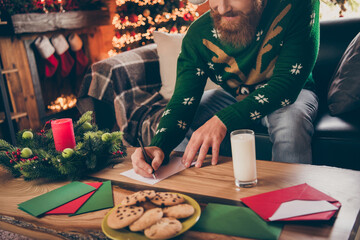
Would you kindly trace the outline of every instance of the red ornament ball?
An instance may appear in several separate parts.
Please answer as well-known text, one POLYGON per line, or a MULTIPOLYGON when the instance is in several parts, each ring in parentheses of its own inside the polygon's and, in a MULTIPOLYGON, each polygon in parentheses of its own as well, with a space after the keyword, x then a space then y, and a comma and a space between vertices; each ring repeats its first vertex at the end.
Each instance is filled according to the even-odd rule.
POLYGON ((194 19, 194 18, 190 13, 186 13, 185 15, 184 13, 183 19, 186 21, 193 21, 194 19))
POLYGON ((131 23, 135 23, 138 22, 138 16, 135 14, 130 14, 129 19, 129 20, 131 23))
POLYGON ((126 18, 123 16, 121 16, 120 19, 121 23, 125 23, 126 22, 126 18))
POLYGON ((121 38, 121 34, 118 32, 115 33, 116 38, 119 38, 117 39, 121 38))
POLYGON ((178 31, 178 29, 174 26, 170 29, 170 33, 171 31, 173 33, 178 31))

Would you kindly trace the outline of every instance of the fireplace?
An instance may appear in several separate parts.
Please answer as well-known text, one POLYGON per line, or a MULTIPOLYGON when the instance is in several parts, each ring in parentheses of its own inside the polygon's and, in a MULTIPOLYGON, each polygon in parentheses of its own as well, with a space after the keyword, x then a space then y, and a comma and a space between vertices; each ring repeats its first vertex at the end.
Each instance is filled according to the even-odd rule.
POLYGON ((74 106, 78 90, 84 76, 75 76, 72 71, 66 78, 61 78, 57 72, 51 79, 44 76, 44 63, 42 58, 34 45, 34 40, 39 36, 46 36, 50 38, 56 34, 62 34, 66 37, 73 33, 78 34, 83 41, 83 50, 88 58, 90 64, 108 57, 107 52, 112 47, 111 42, 113 34, 113 28, 111 24, 109 8, 99 10, 79 11, 70 11, 63 13, 28 13, 12 15, 6 22, 0 21, 0 62, 2 62, 2 76, 5 87, 0 87, 8 95, 6 103, 1 98, 0 117, 0 138, 10 142, 7 121, 14 129, 13 133, 19 130, 27 129, 40 130, 47 120, 56 118, 69 117, 77 120, 78 112, 74 106))
MULTIPOLYGON (((24 44, 27 56, 34 88, 39 115, 39 119, 43 123, 51 119, 65 117, 76 118, 79 114, 76 108, 76 98, 84 73, 80 74, 76 74, 75 65, 68 76, 62 77, 58 69, 52 77, 45 77, 45 60, 40 55, 34 44, 35 39, 24 39, 24 44)), ((83 39, 84 45, 86 46, 86 37, 79 36, 83 39)), ((74 58, 76 56, 70 55, 74 58)))

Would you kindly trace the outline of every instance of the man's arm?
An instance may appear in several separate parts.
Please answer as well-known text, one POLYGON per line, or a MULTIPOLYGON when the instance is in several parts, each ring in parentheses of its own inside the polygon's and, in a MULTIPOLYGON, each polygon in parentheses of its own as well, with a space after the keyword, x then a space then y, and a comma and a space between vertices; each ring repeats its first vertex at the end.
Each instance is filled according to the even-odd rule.
POLYGON ((186 133, 191 125, 205 87, 207 77, 204 71, 204 66, 196 49, 193 45, 194 42, 191 35, 193 35, 190 28, 182 43, 182 49, 178 59, 177 68, 177 78, 174 93, 167 106, 161 119, 155 135, 152 140, 150 146, 156 146, 164 151, 165 156, 168 156, 173 149, 184 139, 186 133))

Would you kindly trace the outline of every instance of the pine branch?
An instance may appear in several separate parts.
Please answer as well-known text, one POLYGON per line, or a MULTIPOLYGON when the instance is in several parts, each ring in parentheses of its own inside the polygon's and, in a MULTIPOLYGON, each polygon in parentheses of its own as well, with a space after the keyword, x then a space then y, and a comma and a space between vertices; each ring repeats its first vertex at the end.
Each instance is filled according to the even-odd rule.
POLYGON ((76 153, 74 153, 71 157, 65 158, 61 156, 59 156, 51 162, 53 162, 53 163, 61 173, 62 174, 67 176, 72 179, 77 176, 81 178, 83 176, 87 169, 85 164, 86 158, 85 156, 80 155, 76 153))
POLYGON ((14 167, 14 162, 9 162, 11 161, 11 157, 5 152, 0 152, 0 165, 1 165, 9 172, 15 177, 18 177, 22 174, 15 168, 14 167))
POLYGON ((65 176, 63 175, 47 161, 28 161, 24 162, 21 162, 15 165, 15 168, 20 171, 24 178, 24 179, 28 181, 40 178, 46 178, 54 180, 61 179, 65 179, 65 176))
POLYGON ((15 150, 15 147, 8 143, 7 141, 0 139, 0 151, 11 151, 15 150))
POLYGON ((91 123, 93 119, 92 114, 93 116, 93 112, 91 111, 86 111, 88 112, 84 113, 76 123, 76 125, 81 125, 86 122, 87 122, 91 123))

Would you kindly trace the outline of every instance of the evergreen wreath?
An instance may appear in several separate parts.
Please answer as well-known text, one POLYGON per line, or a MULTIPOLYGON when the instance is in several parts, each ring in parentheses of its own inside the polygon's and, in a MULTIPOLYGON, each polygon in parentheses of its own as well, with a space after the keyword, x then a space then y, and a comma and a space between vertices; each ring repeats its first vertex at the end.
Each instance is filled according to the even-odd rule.
POLYGON ((51 121, 46 122, 43 128, 37 132, 30 130, 22 130, 17 133, 17 142, 18 146, 13 146, 4 140, 0 139, 0 164, 6 168, 15 177, 23 176, 25 180, 32 180, 41 178, 45 178, 54 180, 63 179, 75 180, 80 179, 89 174, 93 173, 126 156, 126 148, 122 143, 123 133, 119 131, 112 132, 102 131, 98 129, 97 125, 93 123, 93 112, 89 111, 82 115, 78 121, 74 125, 74 129, 76 145, 75 149, 67 148, 60 152, 56 151, 52 131, 50 125, 51 121))

